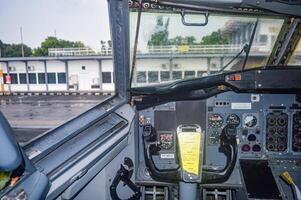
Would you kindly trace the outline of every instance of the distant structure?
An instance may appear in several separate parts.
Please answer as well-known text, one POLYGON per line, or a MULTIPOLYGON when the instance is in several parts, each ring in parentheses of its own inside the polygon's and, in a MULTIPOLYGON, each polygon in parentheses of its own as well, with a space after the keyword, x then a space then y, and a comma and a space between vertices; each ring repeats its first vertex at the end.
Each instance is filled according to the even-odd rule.
MULTIPOLYGON (((0 58, 0 95, 9 94, 40 94, 55 93, 53 94, 88 93, 97 94, 114 92, 114 77, 111 45, 106 46, 102 45, 101 49, 97 51, 90 48, 61 48, 49 49, 47 57, 0 58)), ((230 21, 226 23, 227 29, 231 41, 229 45, 194 45, 190 46, 186 45, 174 46, 150 46, 145 50, 138 49, 137 56, 136 68, 134 72, 133 86, 142 86, 148 84, 155 84, 172 80, 204 76, 210 74, 215 73, 233 58, 242 49, 244 44, 249 41, 251 32, 250 24, 243 22, 234 22, 230 21)), ((265 62, 270 53, 271 47, 276 39, 277 30, 272 26, 267 26, 263 25, 258 28, 259 32, 253 43, 248 63, 251 67, 265 62)), ((242 63, 242 59, 239 59, 231 65, 229 69, 238 69, 242 63)), ((301 64, 299 49, 298 56, 295 56, 295 63, 301 64)))

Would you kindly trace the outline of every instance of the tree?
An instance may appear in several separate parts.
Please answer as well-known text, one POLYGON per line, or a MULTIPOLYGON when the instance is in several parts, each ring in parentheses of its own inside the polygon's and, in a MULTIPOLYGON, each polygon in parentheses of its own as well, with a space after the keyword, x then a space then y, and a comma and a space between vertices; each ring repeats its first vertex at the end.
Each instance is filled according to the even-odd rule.
MULTIPOLYGON (((1 57, 21 57, 22 55, 22 44, 7 44, 3 43, 0 39, 0 45, 1 57)), ((31 56, 32 54, 32 49, 26 45, 24 44, 23 43, 24 55, 26 57, 31 56)))
POLYGON ((168 30, 169 24, 169 17, 167 20, 165 24, 164 24, 162 15, 157 18, 156 24, 155 31, 151 36, 150 40, 148 42, 148 46, 154 46, 169 45, 169 41, 168 38, 169 34, 168 30))
POLYGON ((168 29, 169 25, 169 17, 165 23, 162 16, 158 16, 156 20, 156 24, 155 31, 151 36, 149 41, 148 42, 148 46, 153 46, 180 45, 209 45, 224 44, 228 44, 229 42, 229 35, 223 33, 220 29, 214 32, 213 32, 209 35, 203 37, 201 42, 197 42, 195 37, 193 36, 177 36, 173 38, 169 39, 169 33, 168 29))
POLYGON ((48 54, 48 49, 51 48, 82 48, 86 46, 82 43, 83 42, 77 41, 76 42, 65 40, 59 39, 55 37, 48 37, 41 43, 41 47, 34 49, 34 51, 33 55, 36 56, 47 56, 48 54))
POLYGON ((107 42, 109 48, 112 48, 112 42, 113 41, 109 40, 107 42))
POLYGON ((211 45, 224 44, 228 44, 229 42, 229 36, 221 32, 223 31, 219 30, 214 32, 213 32, 209 35, 203 37, 201 43, 203 45, 211 45))
POLYGON ((196 38, 193 36, 188 36, 184 38, 186 39, 184 40, 187 40, 187 44, 189 45, 196 44, 196 38))

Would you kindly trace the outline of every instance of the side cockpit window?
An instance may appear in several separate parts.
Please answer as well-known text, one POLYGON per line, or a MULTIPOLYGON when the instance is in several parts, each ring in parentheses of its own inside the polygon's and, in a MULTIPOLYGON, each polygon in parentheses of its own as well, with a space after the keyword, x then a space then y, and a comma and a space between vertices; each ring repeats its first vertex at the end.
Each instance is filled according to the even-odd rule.
MULTIPOLYGON (((13 135, 21 146, 26 146, 38 137, 68 121, 92 108, 115 94, 115 88, 114 71, 112 57, 112 44, 110 32, 107 2, 98 0, 82 1, 40 1, 30 0, 26 1, 18 0, 1 2, 0 22, 1 26, 0 33, 0 110, 9 122, 13 130, 13 135)), ((0 171, 0 188, 4 188, 9 182, 12 172, 0 171)))

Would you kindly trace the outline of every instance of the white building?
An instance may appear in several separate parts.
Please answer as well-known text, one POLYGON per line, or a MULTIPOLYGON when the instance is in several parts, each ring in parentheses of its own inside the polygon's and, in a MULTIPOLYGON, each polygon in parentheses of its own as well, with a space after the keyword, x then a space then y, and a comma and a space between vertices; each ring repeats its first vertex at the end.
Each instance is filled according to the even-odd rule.
MULTIPOLYGON (((101 55, 81 54, 81 50, 77 49, 77 56, 71 56, 68 50, 68 55, 64 55, 64 52, 56 52, 61 55, 45 57, 4 58, 0 58, 0 68, 3 72, 4 87, 0 88, 0 94, 7 93, 42 93, 53 92, 63 93, 70 92, 109 93, 114 92, 114 76, 111 52, 101 55)), ((161 47, 152 47, 146 52, 138 53, 137 57, 136 66, 134 71, 133 86, 142 86, 148 84, 155 84, 172 80, 197 77, 215 73, 228 63, 243 48, 243 44, 217 45, 174 46, 159 48, 161 47)), ((267 48, 267 44, 274 40, 272 33, 267 40, 262 40, 253 44, 248 61, 249 67, 259 66, 266 61, 271 51, 271 47, 267 48)), ((245 56, 241 54, 241 57, 233 62, 228 69, 239 69, 242 65, 245 56)), ((300 50, 294 59, 296 64, 300 63, 300 50)), ((244 35, 236 31, 232 38, 244 35)))
MULTIPOLYGON (((114 78, 112 58, 109 56, 90 56, 46 57, 8 58, 0 58, 0 68, 3 72, 4 88, 4 93, 49 92, 91 92, 110 93, 114 91, 114 78), (8 78, 8 74, 10 78, 10 84, 8 78)), ((232 52, 228 54, 219 54, 215 52, 203 54, 188 54, 176 53, 171 56, 168 54, 156 54, 140 55, 137 57, 136 68, 134 75, 134 85, 142 86, 151 83, 156 83, 185 78, 199 77, 208 74, 216 72, 230 60, 236 52, 232 52)), ((262 57, 262 54, 256 57, 262 57)), ((238 62, 234 62, 233 66, 238 62)), ((242 47, 237 47, 238 50, 242 47)))
POLYGON ((0 68, 3 72, 4 88, 4 92, 49 92, 72 91, 87 91, 110 92, 114 91, 113 74, 113 68, 111 56, 88 56, 82 57, 39 57, 17 58, 0 58, 0 68), (9 85, 7 77, 8 73, 11 80, 9 85))
MULTIPOLYGON (((69 48, 65 49, 49 49, 49 57, 7 58, 0 58, 0 68, 3 72, 4 91, 1 91, 3 87, 0 87, 0 92, 11 93, 42 92, 90 92, 109 93, 114 91, 114 78, 111 48, 105 48, 98 52, 87 48, 69 48)), ((149 47, 143 51, 138 49, 136 66, 134 72, 133 86, 141 86, 152 83, 154 84, 171 80, 198 77, 217 72, 222 67, 230 61, 243 48, 244 44, 250 40, 252 29, 252 24, 243 22, 237 22, 229 20, 222 31, 230 35, 230 44, 226 45, 162 46, 149 47)), ((271 21, 263 20, 257 27, 257 33, 252 46, 248 63, 251 67, 258 66, 265 62, 270 53, 273 44, 279 31, 277 27, 280 27, 279 22, 270 23, 271 21)), ((241 58, 236 60, 228 68, 237 69, 242 65, 244 53, 241 58)), ((300 63, 299 52, 297 57, 295 57, 296 62, 300 63)))

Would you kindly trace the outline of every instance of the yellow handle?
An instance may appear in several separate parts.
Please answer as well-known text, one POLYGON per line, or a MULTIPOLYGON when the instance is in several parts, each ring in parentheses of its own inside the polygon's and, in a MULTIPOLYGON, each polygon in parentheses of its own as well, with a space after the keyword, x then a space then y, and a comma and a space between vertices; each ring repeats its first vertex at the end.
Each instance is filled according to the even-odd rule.
POLYGON ((294 182, 291 176, 288 171, 285 171, 280 175, 285 182, 289 185, 295 184, 294 183, 294 182))

